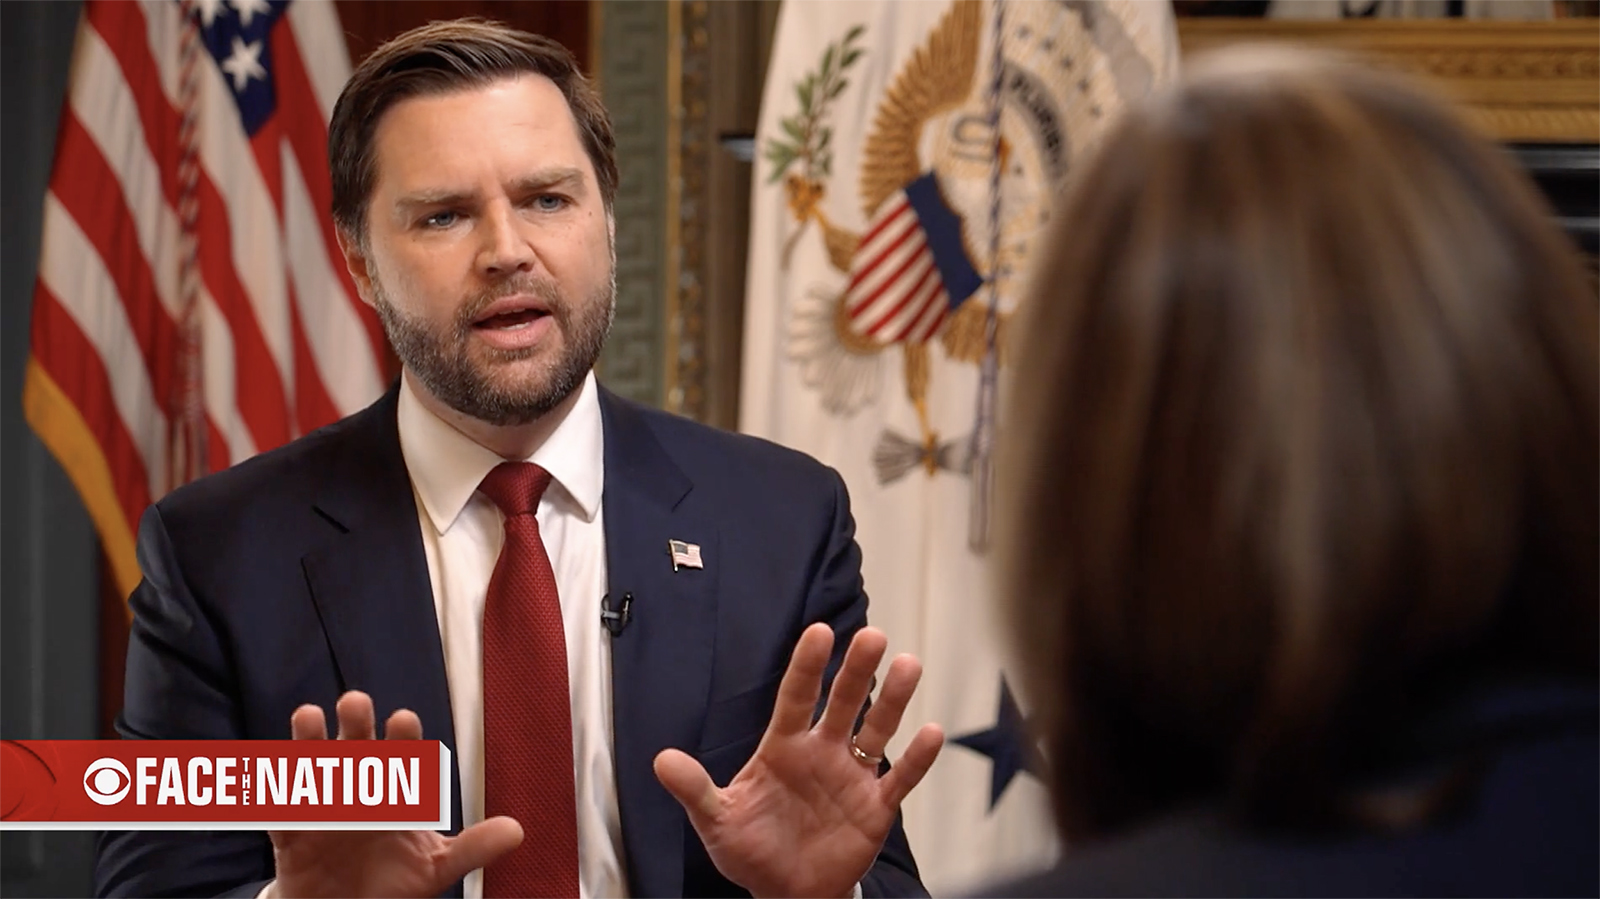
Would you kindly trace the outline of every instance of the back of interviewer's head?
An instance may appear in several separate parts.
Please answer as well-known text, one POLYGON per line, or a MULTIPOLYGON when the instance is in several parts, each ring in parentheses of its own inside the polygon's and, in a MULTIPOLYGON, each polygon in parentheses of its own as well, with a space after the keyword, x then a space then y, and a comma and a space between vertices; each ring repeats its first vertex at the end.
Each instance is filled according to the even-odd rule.
POLYGON ((1230 51, 1194 65, 1184 82, 1124 116, 1079 169, 1051 224, 1024 317, 1001 470, 1009 482, 1004 592, 1013 635, 1053 769, 1058 818, 1068 838, 1104 835, 1192 801, 1218 799, 1247 820, 1328 823, 1350 812, 1338 783, 1343 767, 1397 721, 1475 675, 1595 670, 1600 494, 1600 319, 1592 284, 1534 188, 1505 155, 1411 82, 1335 56, 1261 48, 1230 51))

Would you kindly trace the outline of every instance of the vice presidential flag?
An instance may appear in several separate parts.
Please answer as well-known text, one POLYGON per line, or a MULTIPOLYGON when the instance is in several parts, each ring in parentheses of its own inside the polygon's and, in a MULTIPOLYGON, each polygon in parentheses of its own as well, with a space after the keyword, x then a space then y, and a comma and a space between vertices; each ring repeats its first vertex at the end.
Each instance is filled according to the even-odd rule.
POLYGON ((927 884, 936 894, 959 891, 987 878, 1050 862, 1055 845, 1037 751, 1023 736, 1026 714, 1004 672, 989 577, 991 452, 1009 332, 1053 194, 1118 111, 1173 75, 1176 64, 1175 33, 1168 4, 1153 2, 1036 2, 1032 0, 868 0, 848 3, 786 3, 781 14, 759 128, 748 282, 741 429, 805 450, 838 469, 850 487, 873 622, 890 636, 891 650, 916 652, 926 664, 923 682, 905 718, 907 733, 928 719, 943 724, 952 741, 905 806, 906 826, 927 884))

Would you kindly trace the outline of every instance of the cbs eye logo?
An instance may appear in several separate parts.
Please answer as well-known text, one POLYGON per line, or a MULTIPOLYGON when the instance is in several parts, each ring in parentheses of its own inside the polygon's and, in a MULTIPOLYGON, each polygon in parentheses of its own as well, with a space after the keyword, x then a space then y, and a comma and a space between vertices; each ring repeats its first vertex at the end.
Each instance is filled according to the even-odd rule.
POLYGON ((101 805, 112 805, 124 800, 131 786, 131 779, 128 771, 123 764, 113 758, 102 758, 90 764, 84 773, 83 784, 86 795, 94 802, 101 805))

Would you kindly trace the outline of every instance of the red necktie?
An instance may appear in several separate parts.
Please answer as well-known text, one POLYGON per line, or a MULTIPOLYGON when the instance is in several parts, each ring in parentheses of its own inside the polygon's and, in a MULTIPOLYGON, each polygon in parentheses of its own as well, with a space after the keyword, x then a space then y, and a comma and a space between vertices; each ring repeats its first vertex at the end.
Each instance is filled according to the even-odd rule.
POLYGON ((539 500, 551 481, 550 473, 531 463, 501 463, 486 476, 479 489, 503 511, 505 539, 488 588, 482 624, 485 817, 507 815, 521 823, 525 838, 518 848, 484 869, 484 897, 577 897, 579 889, 571 705, 563 621, 555 577, 534 516, 539 500))

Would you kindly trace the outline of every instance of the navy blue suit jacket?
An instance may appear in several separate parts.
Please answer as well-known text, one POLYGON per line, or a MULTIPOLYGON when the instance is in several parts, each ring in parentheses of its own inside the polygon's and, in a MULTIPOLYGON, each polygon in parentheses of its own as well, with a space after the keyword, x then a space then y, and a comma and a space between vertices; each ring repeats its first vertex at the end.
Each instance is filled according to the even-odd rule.
MULTIPOLYGON (((455 745, 444 661, 415 502, 398 441, 396 389, 372 407, 302 439, 181 489, 146 511, 137 546, 144 579, 130 599, 133 617, 120 733, 128 739, 285 739, 293 709, 314 702, 329 712, 342 692, 359 688, 372 696, 380 722, 399 707, 418 713, 426 736, 455 745)), ((611 641, 615 768, 627 879, 632 895, 744 895, 715 870, 682 810, 652 775, 652 758, 668 746, 690 751, 722 785, 749 759, 770 717, 779 680, 802 629, 827 621, 837 633, 832 673, 851 635, 866 623, 867 605, 846 491, 836 473, 802 454, 638 406, 601 390, 605 461, 604 514, 610 594, 633 593, 632 622, 611 641), (700 544, 705 568, 672 570, 669 538, 700 544)), ((274 873, 271 845, 264 832, 127 833, 101 837, 96 888, 101 895, 253 895, 274 873)), ((898 822, 862 885, 865 895, 925 895, 898 822)), ((453 773, 454 823, 460 827, 459 775, 453 773)))

